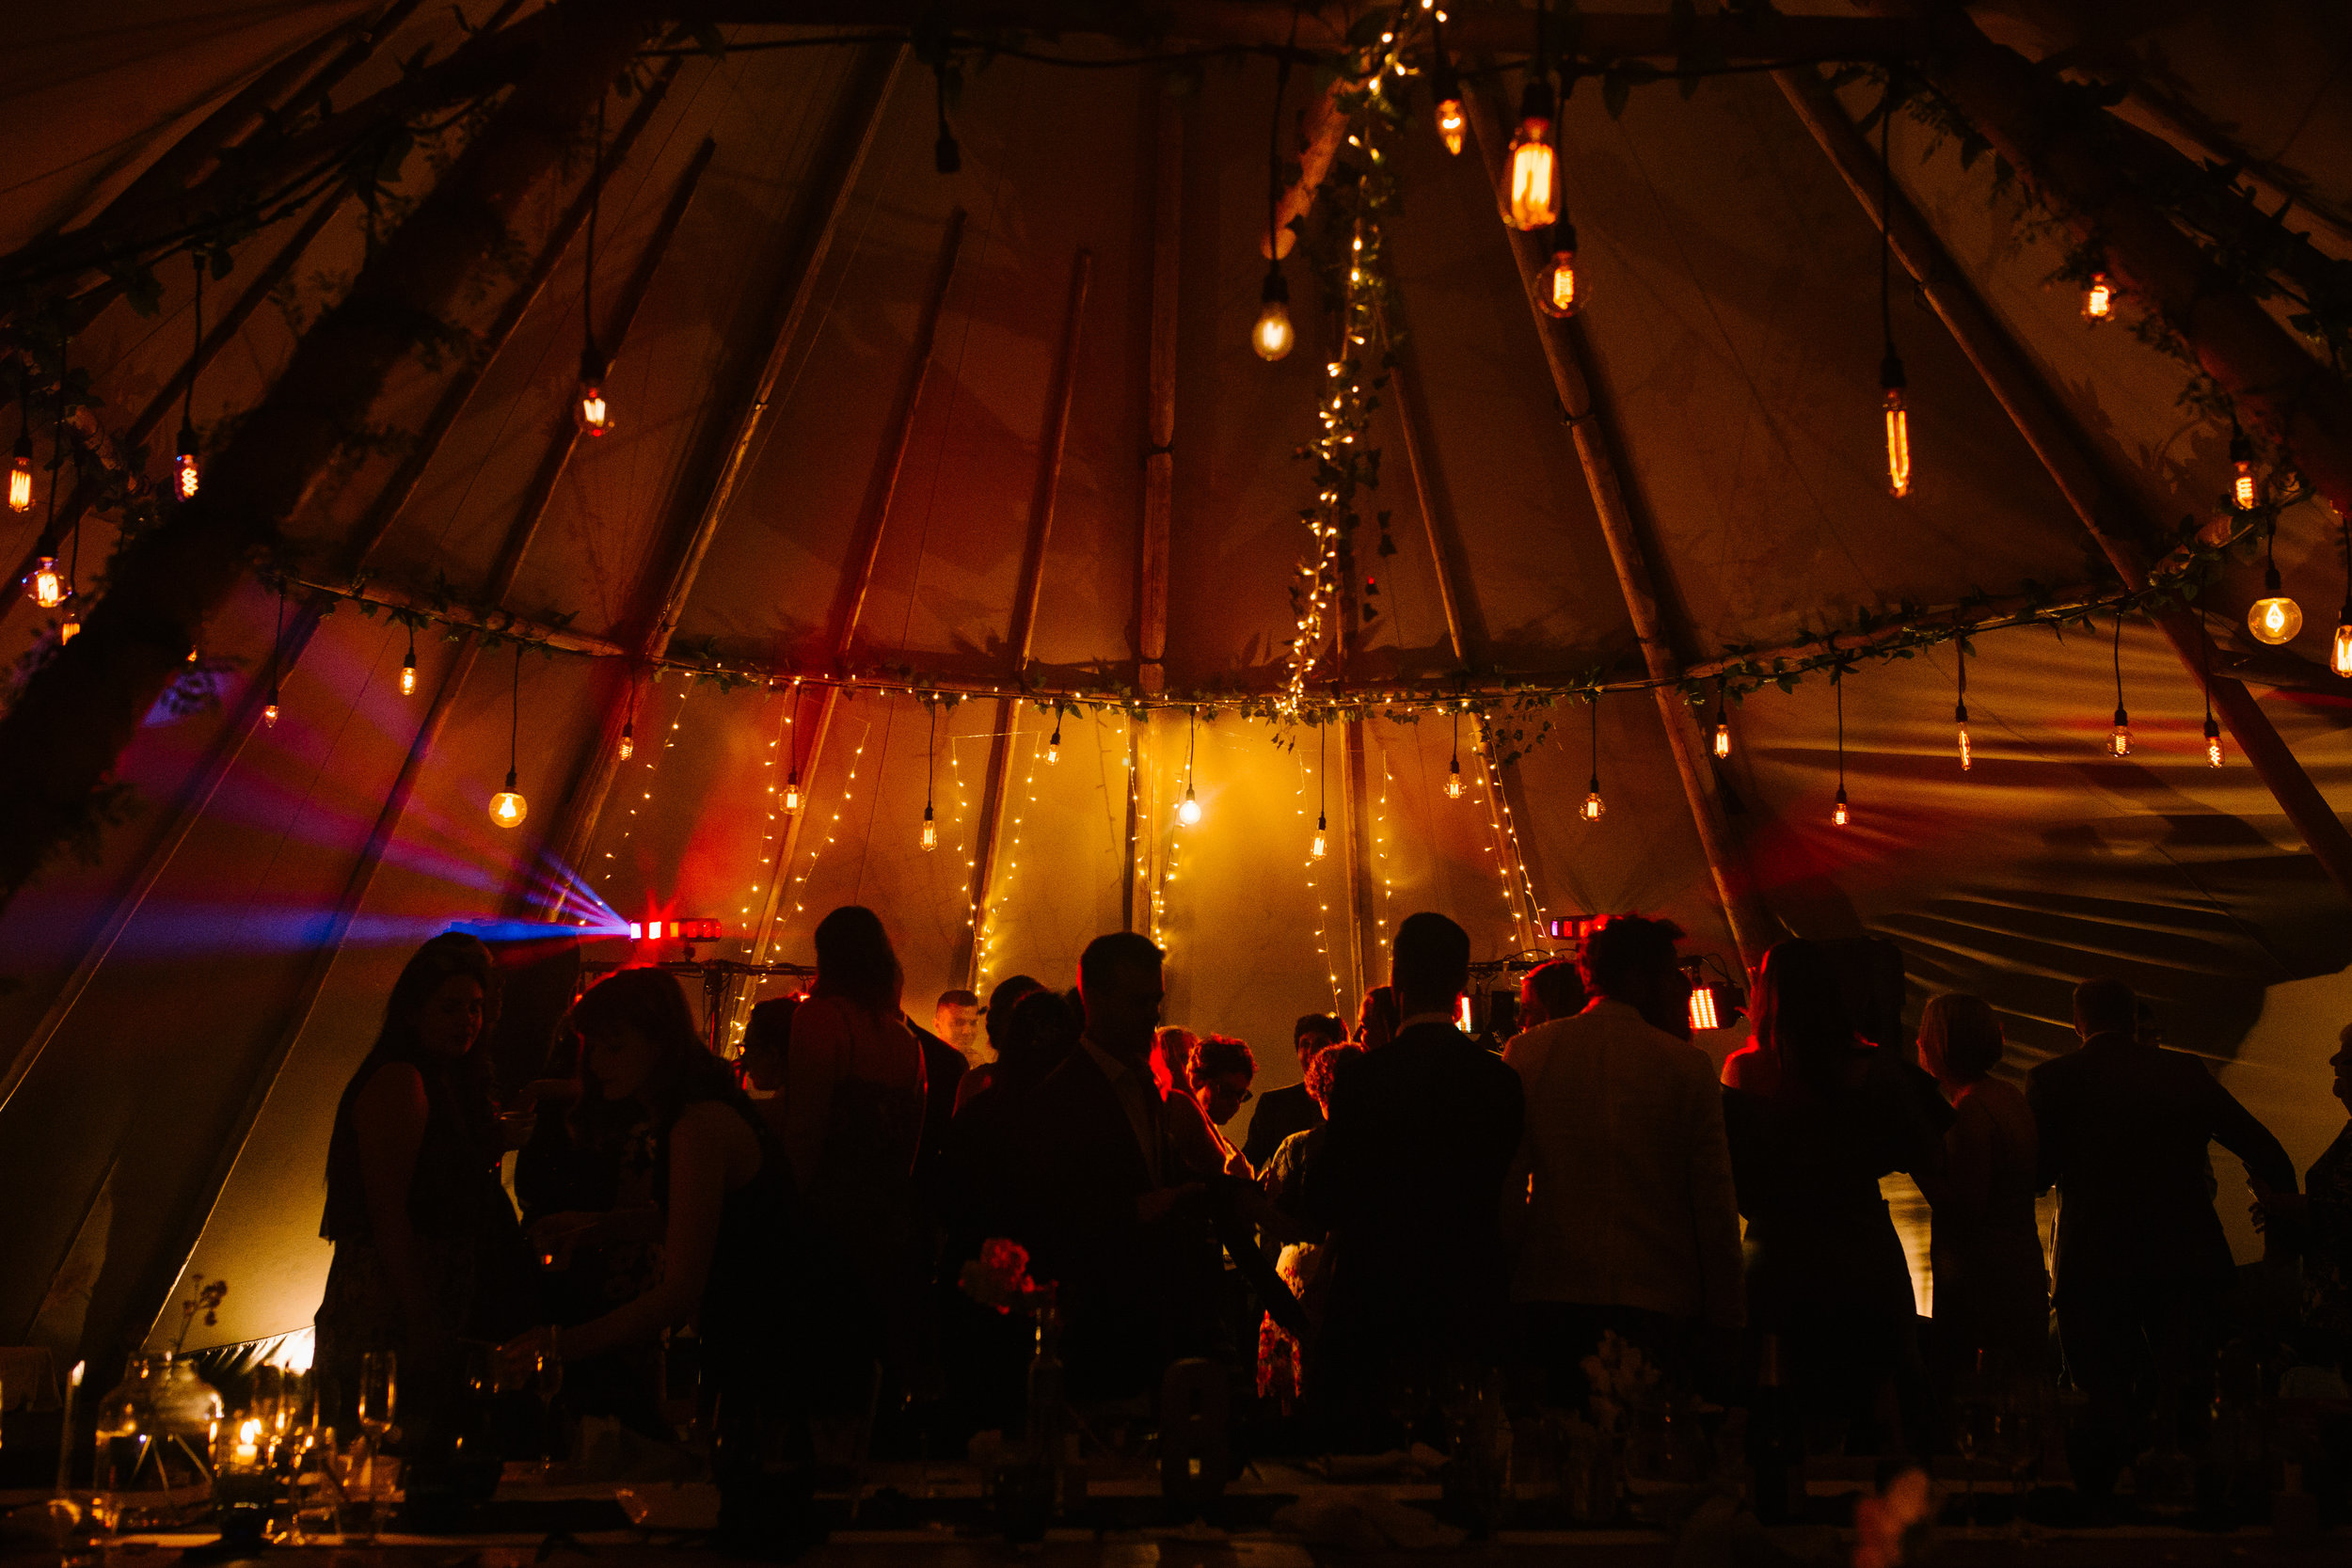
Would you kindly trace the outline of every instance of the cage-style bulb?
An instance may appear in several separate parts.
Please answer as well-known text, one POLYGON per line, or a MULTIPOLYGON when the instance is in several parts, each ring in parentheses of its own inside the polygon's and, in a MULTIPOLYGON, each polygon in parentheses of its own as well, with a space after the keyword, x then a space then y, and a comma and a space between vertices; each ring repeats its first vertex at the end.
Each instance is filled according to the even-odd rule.
POLYGON ((1464 145, 1466 121, 1463 104, 1458 93, 1439 97, 1436 105, 1436 128, 1450 155, 1459 155, 1464 145))
POLYGON ((1178 821, 1187 827, 1197 825, 1201 819, 1202 810, 1191 786, 1188 785, 1177 811, 1178 821))
POLYGON ((926 851, 935 850, 938 845, 938 832, 932 805, 927 803, 923 815, 920 837, 920 847, 926 851))
POLYGON ((1900 499, 1911 493, 1911 452, 1909 448, 1904 371, 1899 356, 1890 352, 1882 364, 1882 378, 1887 470, 1890 494, 1900 499))
POLYGON ((1960 765, 1963 771, 1971 769, 1973 763, 1967 714, 1964 704, 1958 704, 1955 710, 1955 720, 1960 765))
POLYGON ((418 671, 415 655, 412 649, 405 657, 399 679, 399 691, 405 697, 414 696, 418 687, 418 671))
POLYGON ((55 557, 44 555, 40 558, 25 579, 28 596, 42 609, 54 609, 63 604, 68 595, 64 577, 58 569, 55 557))
POLYGON ((1530 232, 1549 227, 1558 220, 1556 157, 1549 139, 1553 105, 1551 90, 1546 83, 1529 81, 1522 95, 1520 124, 1509 147, 1508 224, 1515 229, 1530 232))
POLYGON ((592 437, 601 437, 612 429, 610 406, 603 387, 609 369, 607 361, 592 340, 583 347, 579 386, 574 404, 575 420, 580 432, 592 437))
POLYGON ((2122 705, 2115 710, 2113 726, 2106 745, 2109 754, 2120 759, 2130 756, 2132 746, 2132 738, 2127 713, 2122 705))
POLYGON ((2303 624, 2303 613, 2295 600, 2283 594, 2280 574, 2274 564, 2265 572, 2265 593, 2249 607, 2248 621, 2249 631, 2258 641, 2270 645, 2280 645, 2291 641, 2299 632, 2303 624))
POLYGON ((2223 766, 2224 758, 2220 729, 2216 720, 2209 715, 2205 721, 2203 732, 2205 743, 2205 755, 2209 767, 2217 768, 2223 766))
POLYGON ((1289 294, 1286 280, 1278 263, 1270 265, 1262 289, 1262 308, 1251 331, 1251 346, 1259 357, 1269 362, 1279 360, 1289 354, 1295 343, 1295 333, 1288 310, 1289 294))
POLYGON ((2251 442, 2241 431, 2233 436, 2229 450, 2233 470, 2232 495, 2234 507, 2240 511, 2253 511, 2259 503, 2258 487, 2253 467, 2253 453, 2251 442))
POLYGON ((785 810, 788 813, 795 813, 802 809, 803 796, 797 774, 797 768, 789 772, 783 799, 785 810))
POLYGON ((1841 786, 1838 790, 1835 799, 1832 819, 1834 825, 1842 828, 1850 826, 1851 815, 1848 798, 1846 790, 1841 786))
POLYGON ((2114 308, 2114 289, 2104 271, 2093 275, 2086 289, 2082 311, 2083 318, 2088 322, 2098 323, 2111 319, 2114 308))
POLYGON ((511 768, 505 780, 505 788, 492 797, 488 807, 490 818, 496 826, 510 830, 518 826, 525 818, 528 809, 526 800, 516 788, 516 772, 511 768))
POLYGON ((1573 316, 1581 306, 1576 268, 1573 229, 1560 225, 1560 232, 1571 236, 1564 243, 1556 237, 1550 261, 1538 277, 1536 298, 1539 309, 1548 316, 1564 319, 1573 316))
POLYGON ((1466 791, 1457 757, 1451 760, 1449 775, 1444 786, 1444 793, 1448 799, 1460 799, 1466 791))
POLYGON ((617 750, 618 760, 625 762, 631 758, 634 751, 633 720, 626 721, 620 736, 617 750))
POLYGON ((1311 861, 1320 861, 1326 858, 1327 848, 1327 822, 1324 814, 1319 813, 1317 826, 1311 847, 1310 857, 1311 861))
POLYGON ((21 514, 30 511, 33 498, 33 473, 32 450, 29 436, 21 436, 14 449, 8 481, 8 504, 11 511, 21 514))
POLYGON ((191 424, 184 420, 178 434, 173 468, 175 493, 181 500, 192 499, 198 493, 200 481, 200 470, 197 434, 191 424))
POLYGON ((2352 678, 2352 603, 2347 603, 2341 614, 2339 625, 2333 634, 2330 662, 2331 671, 2340 677, 2352 678))
POLYGON ((1588 795, 1579 810, 1582 819, 1589 822, 1599 820, 1606 811, 1596 775, 1588 783, 1588 795))

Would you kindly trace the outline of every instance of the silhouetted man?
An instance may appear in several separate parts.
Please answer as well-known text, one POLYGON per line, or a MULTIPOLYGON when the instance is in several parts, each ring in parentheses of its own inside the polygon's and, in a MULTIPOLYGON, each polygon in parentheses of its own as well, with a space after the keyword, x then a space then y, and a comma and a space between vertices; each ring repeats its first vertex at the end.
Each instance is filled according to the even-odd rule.
POLYGON ((1521 1032, 1545 1022, 1574 1017, 1582 1011, 1589 998, 1576 961, 1561 958, 1540 965, 1524 974, 1518 994, 1518 1025, 1521 1032))
POLYGON ((1257 1097, 1243 1151, 1252 1169, 1262 1173, 1281 1143, 1292 1134, 1323 1126, 1325 1117, 1304 1085, 1307 1066, 1320 1051, 1346 1037, 1346 1028, 1335 1015, 1306 1015, 1295 1022, 1294 1033, 1295 1049, 1301 1081, 1297 1084, 1266 1091, 1257 1097))
POLYGON ((1403 921, 1393 941, 1392 979, 1400 1018, 1393 1038, 1355 1064, 1333 1091, 1325 1145, 1307 1179, 1307 1204, 1312 1223, 1330 1231, 1329 1304, 1318 1363, 1309 1373, 1340 1437, 1386 1443, 1397 1434, 1378 1429, 1400 1386, 1416 1380, 1424 1395, 1434 1394, 1437 1375, 1452 1366, 1490 1366, 1499 1358, 1509 1276, 1499 1221, 1504 1189, 1522 1131, 1523 1095, 1518 1075, 1453 1025, 1454 1007, 1469 980, 1470 941, 1462 927, 1440 914, 1422 912, 1403 921))
POLYGON ((2201 1409, 2218 1334, 2220 1302, 2233 1276, 2233 1258, 2213 1202, 2217 1192, 2207 1145, 2217 1141, 2240 1158, 2255 1182, 2285 1193, 2296 1189, 2296 1170, 2280 1144, 2194 1057, 2137 1039, 2134 993, 2119 980, 2096 978, 2076 988, 2073 1005, 2081 1048, 2032 1069, 2027 1095, 2038 1122, 2042 1184, 2057 1186, 2061 1199, 2055 1298, 2068 1370, 2090 1401, 2074 1463, 2078 1484, 2093 1494, 2111 1490, 2118 1468, 2138 1451, 2137 1426, 2153 1406, 2160 1421, 2181 1423, 2183 1442, 2196 1447, 2195 1411, 2201 1409))

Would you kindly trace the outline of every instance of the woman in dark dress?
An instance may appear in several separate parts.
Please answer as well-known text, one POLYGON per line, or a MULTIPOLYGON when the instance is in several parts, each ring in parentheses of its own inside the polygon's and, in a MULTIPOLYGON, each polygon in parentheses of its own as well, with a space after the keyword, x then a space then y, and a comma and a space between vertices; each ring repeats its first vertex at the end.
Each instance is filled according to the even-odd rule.
POLYGON ((411 958, 393 987, 379 1037, 348 1083, 336 1112, 328 1152, 323 1236, 334 1243, 334 1257, 316 1320, 316 1360, 326 1407, 345 1431, 353 1429, 361 1354, 390 1350, 398 1356, 399 1420, 414 1453, 440 1437, 459 1374, 457 1341, 502 1338, 531 1322, 537 1312, 531 1265, 516 1218, 499 1180, 499 1163, 509 1143, 491 1096, 485 1042, 498 1013, 499 977, 490 949, 472 936, 449 931, 429 941, 411 958))
MULTIPOLYGON (((1836 969, 1822 947, 1799 938, 1770 948, 1759 976, 1755 1038, 1724 1063, 1725 1117, 1740 1210, 1747 1220, 1749 1322, 1753 1330, 1776 1336, 1813 1443, 1835 1446, 1842 1439, 1860 1452, 1887 1452, 1898 1380, 1916 1365, 1915 1307, 1906 1259, 1878 1180, 1894 1170, 1931 1176, 1942 1167, 1939 1132, 1923 1114, 1915 1074, 1908 1064, 1857 1037, 1850 1022, 1836 969)), ((1901 1426, 1915 1451, 1925 1451, 1925 1410, 1904 1410, 1901 1426)))
POLYGON ((634 968, 602 980, 576 1004, 570 1020, 582 1039, 587 1070, 608 1102, 636 1101, 655 1137, 652 1192, 660 1218, 663 1265, 658 1284, 624 1305, 575 1327, 537 1327, 507 1343, 502 1355, 509 1379, 525 1380, 542 1356, 586 1359, 655 1341, 665 1328, 693 1320, 701 1332, 707 1387, 717 1395, 723 1535, 755 1541, 797 1528, 808 1489, 804 1405, 794 1370, 807 1354, 799 1297, 805 1270, 789 1166, 727 1064, 707 1051, 675 978, 659 970, 634 968), (790 1475, 780 1481, 758 1474, 761 1451, 784 1454, 790 1475))

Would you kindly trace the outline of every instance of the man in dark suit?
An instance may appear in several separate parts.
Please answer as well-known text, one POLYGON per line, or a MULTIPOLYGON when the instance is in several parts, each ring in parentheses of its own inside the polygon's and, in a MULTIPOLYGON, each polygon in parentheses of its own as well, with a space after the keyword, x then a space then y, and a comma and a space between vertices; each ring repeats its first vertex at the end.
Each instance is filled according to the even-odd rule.
POLYGON ((1167 1108, 1148 1062, 1163 998, 1162 953, 1139 933, 1112 933, 1090 942, 1078 963, 1086 1025, 1077 1049, 1030 1091, 1022 1108, 1028 1156, 1022 1203, 1034 1278, 1058 1284, 1067 1386, 1076 1399, 1120 1399, 1152 1391, 1168 1359, 1196 1352, 1220 1281, 1214 1241, 1207 1228, 1204 1185, 1186 1172, 1168 1138, 1167 1108))
POLYGON ((1312 1371, 1322 1405, 1341 1441, 1386 1443, 1400 1435, 1381 1426, 1408 1385, 1433 1394, 1435 1378, 1455 1368, 1484 1369, 1499 1360, 1509 1277, 1500 1222, 1503 1192, 1523 1129, 1524 1097, 1518 1074, 1454 1026, 1454 1009, 1468 982, 1470 941, 1462 927, 1440 914, 1422 912, 1403 921, 1393 941, 1392 978, 1401 1016, 1393 1039, 1355 1064, 1333 1091, 1325 1143, 1305 1180, 1309 1216, 1330 1232, 1328 1310, 1312 1371))
POLYGON ((2137 1039, 2134 993, 2119 980, 2095 979, 2077 987, 2073 1001, 2080 1049, 2033 1069, 2027 1093, 2039 1127, 2041 1184, 2058 1186, 2060 1201, 2055 1299, 2067 1366, 2090 1401, 2074 1461, 2078 1485, 2094 1495, 2111 1491, 2119 1467, 2140 1450, 2139 1426, 2151 1413, 2184 1429, 2179 1437, 2193 1451, 2219 1328, 2219 1307, 2233 1276, 2233 1257, 2215 1208, 2216 1185, 2207 1147, 2217 1141, 2240 1158, 2256 1184, 2291 1193, 2296 1171, 2279 1142, 2192 1056, 2137 1039))
POLYGON ((1346 1028, 1335 1015, 1305 1015, 1295 1023, 1294 1041, 1301 1082, 1258 1095, 1243 1151, 1253 1171, 1263 1173, 1282 1142, 1293 1134, 1324 1125, 1324 1115, 1306 1089, 1304 1081, 1308 1065, 1321 1050, 1346 1037, 1346 1028))

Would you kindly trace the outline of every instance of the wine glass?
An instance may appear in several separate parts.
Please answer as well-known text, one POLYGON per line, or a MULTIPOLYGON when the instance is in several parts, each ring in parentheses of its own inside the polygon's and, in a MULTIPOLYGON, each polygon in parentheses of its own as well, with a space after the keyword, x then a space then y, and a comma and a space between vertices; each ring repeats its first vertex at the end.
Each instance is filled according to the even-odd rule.
POLYGON ((380 1447, 394 1424, 396 1414, 397 1378, 397 1356, 393 1350, 364 1352, 361 1357, 358 1414, 360 1425, 375 1446, 380 1447))
POLYGON ((561 1389, 563 1379, 563 1361, 553 1351, 542 1349, 534 1357, 532 1388, 540 1407, 540 1427, 542 1452, 541 1478, 543 1484, 552 1474, 556 1448, 552 1402, 561 1389))

